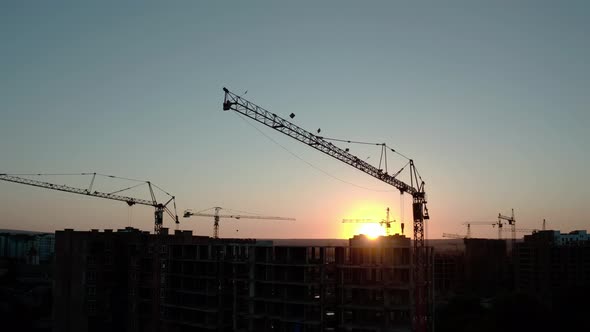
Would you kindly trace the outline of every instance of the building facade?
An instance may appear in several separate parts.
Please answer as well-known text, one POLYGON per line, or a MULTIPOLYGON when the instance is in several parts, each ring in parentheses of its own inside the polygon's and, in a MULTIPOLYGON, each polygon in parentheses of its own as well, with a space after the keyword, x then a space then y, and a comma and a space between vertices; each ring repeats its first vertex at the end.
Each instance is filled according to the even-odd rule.
POLYGON ((272 241, 258 241, 251 239, 214 239, 202 236, 193 236, 189 230, 158 236, 127 227, 115 232, 109 230, 84 232, 69 230, 56 232, 56 270, 54 304, 55 331, 158 331, 173 332, 196 331, 384 331, 409 331, 411 318, 411 239, 399 235, 369 239, 364 236, 354 236, 346 246, 273 245, 272 241))
POLYGON ((523 242, 516 245, 515 256, 515 269, 516 289, 536 295, 550 303, 555 296, 561 296, 561 294, 590 287, 590 241, 585 231, 576 231, 566 234, 562 234, 558 231, 541 231, 525 236, 523 242))
POLYGON ((506 290, 510 290, 513 286, 512 275, 509 257, 507 251, 506 241, 493 239, 482 239, 470 238, 464 239, 465 249, 465 255, 464 276, 465 286, 467 290, 482 296, 490 296, 506 290))

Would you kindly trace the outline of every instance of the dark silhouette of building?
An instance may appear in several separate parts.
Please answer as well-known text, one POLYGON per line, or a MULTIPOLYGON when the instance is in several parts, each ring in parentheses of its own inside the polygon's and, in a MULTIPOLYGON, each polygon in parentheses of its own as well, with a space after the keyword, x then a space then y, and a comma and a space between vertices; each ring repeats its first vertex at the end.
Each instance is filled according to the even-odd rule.
POLYGON ((32 265, 46 264, 50 263, 53 258, 54 252, 54 234, 26 232, 12 233, 14 232, 4 232, 0 234, 0 257, 9 258, 18 263, 22 263, 32 265))
POLYGON ((239 327, 244 328, 248 325, 243 315, 248 313, 247 299, 250 295, 251 281, 251 259, 259 243, 251 239, 216 239, 200 236, 193 236, 191 231, 182 231, 166 237, 165 254, 161 262, 163 268, 160 291, 161 307, 161 323, 162 331, 236 331, 239 327))
POLYGON ((143 319, 148 332, 155 323, 151 318, 152 311, 148 308, 153 298, 152 290, 154 286, 152 270, 152 259, 148 256, 154 249, 152 243, 153 235, 130 228, 115 231, 109 230, 102 232, 95 230, 83 232, 68 229, 56 232, 56 257, 54 293, 54 331, 127 331, 132 329, 136 321, 143 319), (145 286, 149 291, 145 294, 139 286, 145 286), (144 299, 139 299, 137 295, 141 295, 144 299))
POLYGON ((270 241, 258 241, 251 239, 216 239, 194 235, 189 231, 176 231, 174 235, 154 235, 131 228, 114 231, 109 230, 84 232, 65 230, 56 233, 56 275, 54 305, 55 331, 167 331, 171 332, 194 331, 402 331, 410 329, 411 305, 411 262, 410 239, 399 235, 382 237, 372 240, 360 235, 350 239, 349 246, 276 246, 270 241))
POLYGON ((411 321, 411 312, 413 308, 411 273, 411 242, 409 238, 400 235, 384 236, 374 239, 370 239, 362 235, 351 238, 349 248, 338 248, 336 260, 337 266, 337 281, 339 330, 346 331, 402 331, 410 329, 411 321))
POLYGON ((510 267, 510 263, 506 248, 506 241, 502 240, 469 238, 471 239, 464 239, 465 249, 465 286, 467 290, 483 296, 489 296, 511 288, 513 287, 512 277, 510 267))
POLYGON ((465 255, 464 251, 456 250, 450 251, 435 252, 434 257, 433 275, 435 298, 438 299, 443 299, 454 295, 464 289, 465 281, 465 255))
POLYGON ((0 234, 0 324, 5 331, 51 331, 52 309, 51 303, 52 293, 53 234, 48 234, 20 231, 7 231, 0 234))
POLYGON ((576 231, 566 234, 562 234, 558 231, 547 230, 549 231, 540 231, 524 237, 524 242, 516 244, 515 257, 516 286, 518 290, 536 295, 550 304, 554 297, 573 292, 570 296, 590 287, 590 239, 585 231, 576 231))

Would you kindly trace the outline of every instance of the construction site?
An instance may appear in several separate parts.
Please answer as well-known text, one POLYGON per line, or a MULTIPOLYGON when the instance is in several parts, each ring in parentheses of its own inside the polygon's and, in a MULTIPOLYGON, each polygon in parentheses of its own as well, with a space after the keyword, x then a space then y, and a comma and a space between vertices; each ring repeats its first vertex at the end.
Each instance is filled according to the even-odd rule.
MULTIPOLYGON (((408 195, 412 198, 412 219, 408 237, 404 235, 404 222, 399 223, 400 231, 393 234, 389 207, 384 219, 343 219, 343 223, 374 223, 383 227, 385 234, 374 238, 359 234, 349 238, 347 245, 281 244, 272 240, 220 237, 219 227, 221 219, 296 220, 286 217, 227 213, 220 207, 204 210, 185 209, 183 218, 206 217, 213 220, 212 236, 193 235, 193 231, 181 230, 175 197, 149 181, 138 181, 136 185, 109 192, 97 191, 94 186, 98 178, 119 178, 98 173, 80 173, 90 178, 89 186, 83 188, 42 181, 35 178, 44 174, 0 174, 0 180, 20 184, 149 207, 154 209, 154 232, 134 228, 78 230, 71 229, 57 230, 47 246, 55 246, 51 252, 53 271, 52 330, 65 332, 122 331, 177 332, 194 331, 281 331, 305 332, 318 331, 378 332, 451 330, 447 322, 452 315, 436 313, 452 308, 453 299, 462 294, 477 296, 476 306, 490 306, 486 301, 498 294, 517 290, 534 294, 542 291, 549 307, 560 302, 559 293, 570 287, 590 285, 590 239, 584 230, 565 234, 544 229, 517 229, 514 209, 510 215, 498 214, 496 221, 465 221, 466 235, 443 234, 444 238, 455 240, 455 248, 441 250, 425 239, 425 223, 430 219, 425 184, 412 159, 406 157, 406 164, 393 172, 387 167, 387 153, 400 153, 383 143, 375 143, 381 151, 380 163, 375 166, 333 143, 352 141, 322 137, 312 133, 224 88, 223 110, 237 113, 314 149, 394 188, 401 196, 408 195), (477 225, 498 228, 498 239, 473 238, 471 227, 477 225), (125 196, 126 191, 140 186, 147 187, 150 199, 125 196), (529 233, 519 242, 515 234, 520 232, 529 233), (409 181, 399 180, 403 171, 409 181), (510 233, 510 239, 503 239, 503 233, 510 233)), ((40 240, 17 241, 9 236, 5 248, 18 247, 27 264, 39 264, 40 240)))
POLYGON ((429 263, 433 253, 426 245, 424 234, 424 221, 429 219, 424 182, 411 159, 393 175, 387 168, 387 151, 398 153, 385 144, 381 144, 381 161, 377 167, 332 144, 334 140, 315 135, 235 94, 224 88, 223 110, 237 112, 382 181, 413 198, 413 240, 402 235, 388 235, 392 225, 387 208, 387 218, 379 222, 388 232, 374 241, 362 236, 352 237, 348 246, 278 246, 269 241, 219 238, 219 222, 221 218, 241 219, 295 220, 291 218, 260 216, 223 215, 220 207, 214 208, 214 213, 186 210, 183 217, 200 216, 214 218, 213 237, 193 236, 191 232, 177 230, 171 235, 163 224, 166 213, 177 226, 180 222, 177 214, 175 197, 148 181, 141 181, 136 185, 107 193, 92 189, 97 177, 119 178, 96 173, 81 173, 92 178, 86 189, 40 181, 20 174, 0 174, 0 180, 37 187, 124 202, 129 205, 145 205, 154 207, 154 234, 132 228, 98 231, 57 231, 55 237, 55 329, 61 331, 197 331, 204 330, 227 331, 427 331, 431 325, 432 298, 429 263), (151 200, 124 196, 125 191, 143 185, 148 188, 151 200), (401 182, 397 177, 408 166, 410 183, 401 182), (159 201, 156 194, 158 190, 167 195, 164 201, 159 201))
POLYGON ((131 331, 408 331, 411 319, 411 239, 399 235, 380 238, 374 241, 360 235, 350 239, 349 246, 335 247, 275 245, 271 242, 245 239, 216 239, 193 235, 188 230, 167 234, 167 229, 159 236, 129 228, 120 230, 88 231, 65 230, 56 232, 56 260, 58 264, 55 289, 55 329, 62 331, 98 331, 102 330, 131 331))

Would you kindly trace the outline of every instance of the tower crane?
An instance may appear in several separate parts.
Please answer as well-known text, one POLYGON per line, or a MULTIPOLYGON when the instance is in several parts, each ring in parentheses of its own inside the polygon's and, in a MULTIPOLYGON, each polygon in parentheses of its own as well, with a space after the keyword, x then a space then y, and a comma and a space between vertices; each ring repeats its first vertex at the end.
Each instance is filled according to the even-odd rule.
POLYGON ((542 226, 542 230, 545 231, 546 229, 546 221, 547 220, 543 219, 542 226))
POLYGON ((155 220, 154 225, 154 230, 156 234, 161 234, 164 211, 174 220, 177 225, 179 221, 176 211, 175 197, 171 195, 149 181, 132 180, 140 183, 136 185, 109 193, 93 191, 93 187, 97 176, 119 179, 130 180, 130 179, 96 173, 62 174, 12 174, 0 173, 0 180, 27 185, 48 189, 78 194, 88 196, 125 202, 130 206, 137 205, 145 205, 154 207, 155 211, 154 216, 155 220), (50 175, 75 175, 92 176, 90 183, 88 188, 78 188, 70 186, 46 182, 22 177, 23 176, 33 176, 50 175), (137 187, 144 184, 148 186, 151 199, 143 199, 119 195, 120 192, 137 187), (154 187, 165 193, 170 198, 165 202, 158 202, 154 192, 154 187), (174 212, 167 206, 173 202, 174 212))
MULTIPOLYGON (((401 194, 408 193, 413 197, 413 269, 412 274, 414 286, 414 301, 413 322, 414 330, 418 332, 426 331, 429 323, 431 323, 429 313, 429 282, 428 255, 424 235, 424 221, 429 219, 426 193, 424 188, 425 184, 416 168, 413 160, 408 158, 409 162, 410 183, 408 184, 396 178, 402 170, 394 174, 389 174, 385 171, 368 163, 364 160, 350 153, 348 149, 343 149, 335 145, 326 138, 319 136, 307 131, 275 114, 270 112, 238 95, 230 92, 227 88, 223 88, 224 94, 223 111, 231 110, 269 127, 334 158, 392 186, 399 190, 401 194)), ((291 113, 290 117, 294 118, 295 114, 291 113)), ((391 152, 397 152, 393 148, 391 152)))
MULTIPOLYGON (((344 219, 343 218, 342 223, 376 223, 380 224, 380 226, 384 227, 386 232, 386 235, 390 235, 391 229, 391 224, 397 220, 390 220, 390 213, 389 215, 390 210, 388 207, 386 210, 386 218, 379 221, 378 221, 371 219, 344 219)), ((404 232, 404 223, 400 224, 402 235, 404 232)))
POLYGON ((502 224, 501 223, 502 220, 506 221, 511 227, 512 243, 513 248, 516 241, 516 222, 514 214, 514 209, 511 209, 511 216, 503 215, 500 212, 498 215, 498 224, 502 224))
POLYGON ((297 219, 291 218, 280 217, 266 216, 261 216, 239 215, 230 215, 232 214, 223 215, 219 213, 222 209, 221 207, 214 207, 215 212, 213 214, 209 213, 195 212, 189 209, 184 211, 184 217, 187 218, 192 216, 207 217, 213 217, 214 222, 213 231, 213 236, 215 239, 219 238, 219 222, 221 218, 232 219, 247 219, 270 220, 277 220, 294 221, 297 219))

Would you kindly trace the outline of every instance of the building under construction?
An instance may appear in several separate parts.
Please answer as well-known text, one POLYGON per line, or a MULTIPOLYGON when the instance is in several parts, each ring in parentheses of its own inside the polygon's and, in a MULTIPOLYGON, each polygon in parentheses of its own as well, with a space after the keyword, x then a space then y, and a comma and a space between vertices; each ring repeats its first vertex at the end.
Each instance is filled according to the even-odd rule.
POLYGON ((163 228, 163 234, 158 236, 130 228, 113 231, 78 231, 68 230, 56 232, 56 278, 54 302, 55 331, 354 331, 410 331, 412 303, 411 242, 409 238, 397 235, 380 237, 372 240, 360 235, 350 239, 348 246, 278 246, 269 241, 258 241, 251 239, 216 239, 194 235, 189 231, 178 231, 173 235, 163 228))
POLYGON ((548 303, 559 302, 561 296, 573 298, 576 293, 581 294, 582 289, 590 289, 590 236, 584 231, 579 230, 564 234, 551 230, 544 230, 525 236, 523 242, 517 244, 515 250, 515 267, 516 288, 520 291, 535 294, 548 303))

